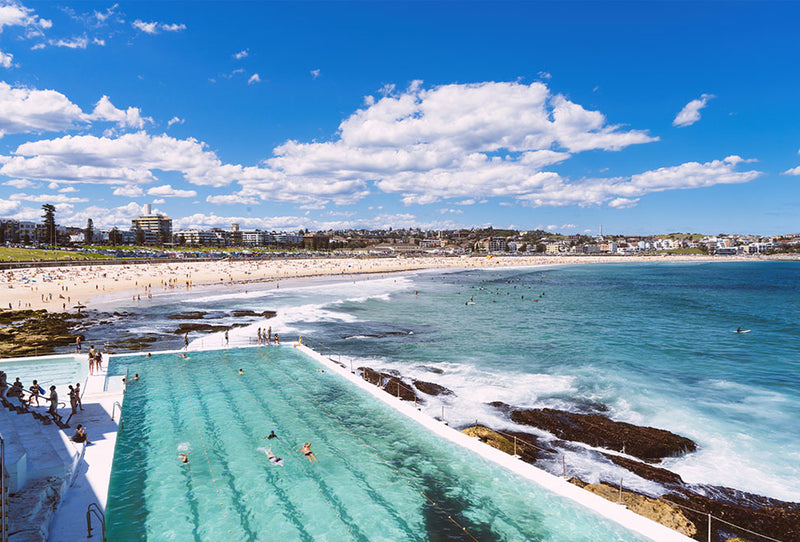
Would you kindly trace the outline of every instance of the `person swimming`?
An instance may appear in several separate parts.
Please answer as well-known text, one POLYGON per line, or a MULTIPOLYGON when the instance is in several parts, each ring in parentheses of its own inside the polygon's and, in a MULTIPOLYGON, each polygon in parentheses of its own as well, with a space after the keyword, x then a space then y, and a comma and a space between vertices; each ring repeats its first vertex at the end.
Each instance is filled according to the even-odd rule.
POLYGON ((274 431, 273 429, 268 436, 267 436, 263 438, 270 439, 277 438, 277 436, 274 431))
POLYGON ((269 461, 272 463, 283 467, 284 466, 283 461, 283 459, 275 456, 271 449, 266 449, 265 453, 269 461))
POLYGON ((302 452, 308 458, 309 462, 318 462, 318 461, 314 454, 310 449, 310 442, 307 442, 303 444, 302 448, 298 450, 302 452))
POLYGON ((185 464, 189 462, 189 459, 188 452, 184 452, 186 453, 179 453, 178 455, 179 460, 180 458, 181 463, 185 464))

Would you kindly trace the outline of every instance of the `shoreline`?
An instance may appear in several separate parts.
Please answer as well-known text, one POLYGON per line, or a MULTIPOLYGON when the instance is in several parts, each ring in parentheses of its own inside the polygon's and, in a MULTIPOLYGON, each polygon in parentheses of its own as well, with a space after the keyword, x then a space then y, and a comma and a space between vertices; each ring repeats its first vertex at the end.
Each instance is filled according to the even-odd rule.
POLYGON ((74 265, 59 267, 27 267, 0 272, 0 289, 3 293, 0 310, 17 309, 45 309, 51 312, 69 312, 73 309, 91 308, 99 299, 126 294, 135 299, 147 298, 158 293, 186 291, 224 285, 261 283, 317 277, 340 277, 444 269, 497 269, 579 264, 705 262, 797 261, 797 257, 753 256, 701 256, 693 255, 649 256, 459 256, 451 257, 431 256, 386 258, 364 257, 264 260, 127 263, 74 265))

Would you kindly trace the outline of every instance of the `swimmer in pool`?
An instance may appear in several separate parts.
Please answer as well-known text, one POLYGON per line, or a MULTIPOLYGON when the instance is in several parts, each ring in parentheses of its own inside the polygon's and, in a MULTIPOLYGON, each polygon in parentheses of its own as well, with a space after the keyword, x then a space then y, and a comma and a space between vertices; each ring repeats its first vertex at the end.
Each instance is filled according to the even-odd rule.
POLYGON ((304 443, 301 449, 297 450, 302 452, 308 458, 309 462, 318 462, 318 461, 314 454, 310 449, 310 444, 311 443, 308 442, 304 443))
POLYGON ((180 458, 181 463, 185 464, 189 462, 189 459, 188 452, 186 453, 179 453, 178 455, 179 460, 180 458))

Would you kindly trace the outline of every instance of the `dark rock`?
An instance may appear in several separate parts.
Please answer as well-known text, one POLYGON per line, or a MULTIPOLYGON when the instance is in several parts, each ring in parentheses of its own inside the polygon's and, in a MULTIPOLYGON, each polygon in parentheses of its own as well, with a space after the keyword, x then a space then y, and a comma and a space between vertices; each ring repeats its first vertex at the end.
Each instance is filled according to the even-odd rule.
POLYGON ((258 316, 266 318, 272 318, 277 315, 277 311, 268 311, 258 312, 251 310, 234 310, 231 314, 235 317, 254 317, 258 316))
POLYGON ((209 332, 222 331, 229 329, 229 326, 208 324, 204 323, 181 323, 177 329, 172 332, 174 334, 183 334, 188 332, 197 331, 209 332))
POLYGON ((675 487, 682 486, 684 483, 681 477, 677 474, 671 471, 627 458, 611 454, 604 453, 603 456, 620 466, 643 478, 656 482, 669 487, 675 487))
POLYGON ((208 313, 203 311, 188 311, 186 312, 178 313, 166 316, 168 319, 177 320, 185 320, 202 319, 208 313))
POLYGON ((403 400, 423 402, 421 398, 404 382, 398 377, 399 373, 392 374, 385 372, 376 371, 368 367, 359 367, 358 369, 363 379, 369 382, 382 387, 386 392, 403 400))
POLYGON ((633 425, 625 422, 619 422, 597 414, 583 414, 551 409, 520 409, 511 411, 511 420, 517 423, 534 426, 549 432, 560 438, 584 443, 625 453, 649 462, 659 462, 663 458, 676 456, 696 450, 696 445, 692 440, 661 429, 633 425))
POLYGON ((435 367, 423 365, 419 367, 429 372, 431 372, 437 374, 443 374, 444 372, 442 369, 435 367))
POLYGON ((413 385, 420 391, 429 395, 435 396, 442 395, 454 395, 453 391, 445 387, 438 384, 424 381, 417 380, 413 380, 413 385))

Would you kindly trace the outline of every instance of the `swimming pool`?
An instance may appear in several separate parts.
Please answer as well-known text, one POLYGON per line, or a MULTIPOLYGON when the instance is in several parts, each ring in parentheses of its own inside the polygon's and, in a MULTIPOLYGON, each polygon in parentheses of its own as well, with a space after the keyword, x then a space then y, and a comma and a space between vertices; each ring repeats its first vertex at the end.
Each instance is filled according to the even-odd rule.
POLYGON ((129 383, 124 405, 124 429, 118 437, 110 486, 107 521, 109 540, 537 540, 643 540, 638 536, 479 457, 468 450, 457 449, 333 374, 324 371, 316 362, 290 348, 263 348, 189 353, 187 360, 174 353, 111 359, 111 372, 140 374, 140 381, 129 383), (311 463, 297 450, 308 440, 320 462, 311 463), (268 447, 285 460, 284 468, 270 463, 264 452, 268 447), (178 451, 189 451, 190 462, 184 465, 177 458, 178 451), (280 438, 263 439, 273 429, 280 438))
POLYGON ((39 357, 32 359, 19 358, 6 360, 0 360, 0 370, 4 371, 7 375, 9 386, 18 376, 23 383, 26 390, 35 378, 43 388, 48 389, 50 385, 65 386, 79 382, 82 384, 88 374, 88 362, 84 359, 86 355, 78 357, 71 356, 45 357, 39 357))

